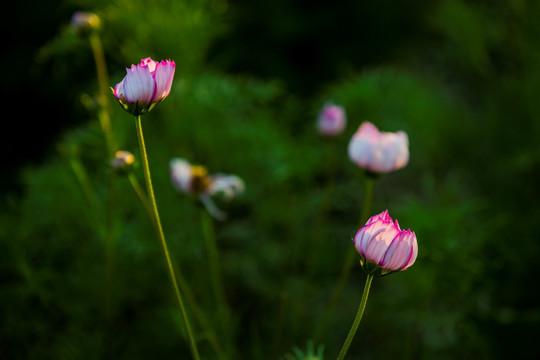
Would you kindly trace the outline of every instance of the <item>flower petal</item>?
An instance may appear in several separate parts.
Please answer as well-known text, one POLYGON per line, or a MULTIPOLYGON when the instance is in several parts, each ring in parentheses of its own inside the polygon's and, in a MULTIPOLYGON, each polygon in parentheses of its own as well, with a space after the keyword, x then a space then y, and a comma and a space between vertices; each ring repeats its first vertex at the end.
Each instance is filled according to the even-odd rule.
POLYGON ((154 76, 156 87, 155 93, 152 102, 158 102, 162 100, 169 95, 171 88, 175 70, 175 65, 174 61, 167 60, 156 64, 155 69, 154 76))
POLYGON ((131 69, 127 69, 127 75, 123 80, 124 96, 127 102, 132 104, 136 103, 147 104, 151 102, 154 93, 155 85, 152 75, 147 67, 139 65, 132 65, 131 69))
POLYGON ((173 158, 169 164, 170 173, 173 186, 178 190, 183 192, 190 193, 191 191, 192 168, 189 162, 184 159, 180 158, 173 158))

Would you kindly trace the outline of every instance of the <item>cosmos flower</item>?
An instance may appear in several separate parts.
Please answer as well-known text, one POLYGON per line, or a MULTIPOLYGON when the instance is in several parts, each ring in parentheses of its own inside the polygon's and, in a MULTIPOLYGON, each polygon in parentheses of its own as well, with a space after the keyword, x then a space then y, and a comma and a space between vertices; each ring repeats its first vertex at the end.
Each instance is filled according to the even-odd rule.
POLYGON ((319 114, 317 121, 317 129, 320 134, 326 137, 331 137, 336 136, 342 133, 345 128, 346 122, 346 115, 343 107, 336 105, 332 103, 327 103, 322 109, 319 114))
POLYGON ((245 185, 242 179, 235 175, 223 174, 219 173, 210 175, 205 167, 198 165, 192 165, 187 160, 180 158, 173 158, 170 162, 169 166, 172 184, 179 191, 197 197, 203 204, 211 215, 218 220, 225 220, 226 214, 217 208, 211 197, 221 195, 226 199, 230 200, 244 192, 245 185))
POLYGON ((374 275, 384 275, 392 272, 405 270, 414 264, 418 251, 417 239, 415 233, 409 230, 401 230, 397 221, 394 222, 388 213, 388 209, 380 214, 371 217, 367 222, 357 233, 354 238, 354 243, 357 250, 361 257, 362 268, 368 273, 374 275))
POLYGON ((351 139, 348 147, 348 151, 350 159, 359 166, 373 173, 379 174, 391 172, 397 170, 406 166, 409 160, 408 136, 405 132, 399 131, 395 133, 389 132, 380 132, 375 125, 369 122, 363 122, 351 139))
POLYGON ((114 87, 113 94, 126 111, 136 116, 145 114, 154 108, 160 102, 169 95, 175 71, 175 62, 170 60, 165 60, 158 63, 150 58, 141 59, 141 64, 134 65, 126 69, 127 73, 123 80, 114 87))

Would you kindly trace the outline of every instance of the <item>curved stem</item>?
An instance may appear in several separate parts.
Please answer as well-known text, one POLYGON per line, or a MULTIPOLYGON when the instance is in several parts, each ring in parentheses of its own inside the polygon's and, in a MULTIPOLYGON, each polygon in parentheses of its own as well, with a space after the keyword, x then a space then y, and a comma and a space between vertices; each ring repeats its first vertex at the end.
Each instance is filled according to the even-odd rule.
POLYGON ((360 220, 360 226, 363 226, 368 219, 371 208, 373 194, 374 182, 375 182, 373 178, 368 176, 367 176, 365 180, 365 196, 362 209, 360 220))
MULTIPOLYGON (((110 105, 107 94, 109 88, 108 81, 108 74, 105 57, 101 40, 97 32, 93 31, 89 36, 89 40, 94 58, 98 83, 98 105, 99 103, 98 117, 105 140, 108 154, 109 160, 113 158, 116 147, 111 124, 111 112, 110 105)), ((116 202, 115 197, 115 176, 111 171, 109 174, 109 188, 107 204, 105 243, 106 271, 105 281, 106 285, 105 294, 109 298, 107 308, 107 317, 111 310, 110 298, 113 290, 112 281, 114 274, 114 256, 116 244, 115 234, 113 234, 115 207, 116 202)))
POLYGON ((363 315, 366 305, 372 280, 373 280, 373 275, 369 274, 368 273, 361 301, 358 309, 357 314, 352 326, 346 339, 338 355, 337 360, 343 360, 347 352, 357 330, 363 315))
POLYGON ((105 225, 104 227, 105 220, 101 216, 102 212, 94 190, 91 185, 88 175, 78 156, 72 151, 70 151, 69 158, 69 163, 87 201, 90 209, 90 212, 94 218, 98 234, 101 239, 105 239, 105 225))
POLYGON ((92 32, 89 39, 94 57, 97 73, 99 94, 98 97, 100 106, 99 117, 102 130, 104 134, 109 155, 112 159, 115 149, 115 142, 112 130, 110 118, 110 105, 108 99, 107 92, 109 87, 108 82, 108 75, 103 47, 99 36, 96 32, 92 32))
POLYGON ((200 359, 198 349, 195 341, 193 335, 178 285, 173 266, 170 257, 167 245, 163 231, 156 203, 152 185, 151 177, 144 140, 141 123, 141 116, 139 115, 136 119, 137 132, 144 172, 148 195, 150 201, 150 205, 154 215, 154 220, 158 235, 165 259, 170 278, 173 286, 180 310, 183 322, 189 339, 189 343, 193 358, 198 360, 200 359))
POLYGON ((154 216, 152 210, 144 193, 141 187, 134 174, 130 171, 127 175, 129 181, 131 185, 139 200, 145 209, 150 220, 154 223, 154 216))
MULTIPOLYGON (((176 274, 180 291, 183 293, 190 307, 199 323, 205 330, 209 342, 214 349, 219 358, 223 358, 223 352, 219 343, 217 337, 208 320, 198 305, 198 304, 188 283, 179 269, 176 269, 175 275, 176 274)), ((127 175, 130 183, 139 200, 145 209, 150 220, 158 235, 158 230, 155 224, 153 212, 143 191, 139 184, 139 183, 133 172, 130 171, 127 175)))
MULTIPOLYGON (((352 245, 347 252, 345 262, 344 260, 340 278, 332 295, 331 302, 325 313, 321 322, 315 334, 314 339, 317 342, 323 334, 331 314, 333 313, 347 281, 353 266, 357 255, 355 248, 352 245)), ((360 226, 364 225, 368 218, 371 206, 373 194, 374 179, 367 176, 365 186, 364 203, 363 203, 360 221, 360 226)))

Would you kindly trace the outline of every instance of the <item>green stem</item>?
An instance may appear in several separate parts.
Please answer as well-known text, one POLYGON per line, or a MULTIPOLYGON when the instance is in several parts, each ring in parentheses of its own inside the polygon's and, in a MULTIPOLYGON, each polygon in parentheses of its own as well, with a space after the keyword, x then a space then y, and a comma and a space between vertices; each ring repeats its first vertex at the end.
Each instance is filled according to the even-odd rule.
POLYGON ((363 293, 356 317, 351 328, 347 337, 338 355, 337 360, 343 360, 345 357, 356 332, 360 323, 366 306, 367 300, 369 294, 371 283, 373 279, 373 275, 369 274, 368 273, 363 293))
POLYGON ((154 215, 146 197, 139 183, 134 174, 130 171, 127 175, 129 181, 131 185, 139 200, 145 209, 149 218, 154 225, 154 215))
POLYGON ((99 93, 98 97, 100 106, 99 117, 101 127, 104 134, 110 159, 114 156, 115 146, 115 142, 112 130, 110 118, 110 107, 109 98, 107 95, 109 87, 108 82, 108 75, 105 57, 102 44, 99 36, 96 32, 92 32, 89 38, 95 62, 98 81, 98 85, 99 93))
POLYGON ((232 341, 233 333, 231 323, 231 316, 230 309, 227 302, 221 274, 219 255, 215 237, 215 233, 213 225, 213 221, 211 217, 205 209, 200 209, 201 219, 201 224, 208 256, 211 281, 218 308, 218 314, 222 324, 223 334, 229 341, 229 351, 232 351, 232 341))
POLYGON ((370 214, 373 194, 374 182, 375 182, 373 178, 369 176, 366 176, 365 181, 365 196, 361 214, 360 221, 360 226, 363 226, 368 219, 370 214))
POLYGON ((95 193, 91 185, 86 171, 77 155, 74 154, 73 150, 70 150, 69 159, 69 163, 87 201, 90 211, 94 218, 97 229, 98 234, 101 239, 105 239, 104 220, 100 217, 101 211, 98 202, 95 196, 95 193))
MULTIPOLYGON (((105 56, 101 40, 97 31, 93 31, 89 36, 89 40, 95 61, 98 84, 98 103, 99 105, 98 116, 102 131, 105 139, 109 160, 113 158, 116 150, 115 142, 111 125, 111 111, 108 94, 109 89, 108 80, 109 82, 105 56)), ((113 231, 113 227, 115 220, 114 216, 116 212, 114 208, 116 203, 115 194, 115 186, 116 176, 111 170, 109 176, 109 189, 107 205, 105 243, 106 271, 105 281, 106 283, 106 293, 108 297, 112 296, 111 293, 114 287, 112 283, 112 279, 114 275, 114 269, 116 240, 113 231)))
MULTIPOLYGON (((209 342, 219 356, 219 358, 223 358, 223 352, 220 345, 217 340, 215 333, 211 327, 208 320, 198 305, 198 304, 188 283, 181 272, 177 268, 175 273, 177 277, 179 287, 181 292, 185 297, 190 307, 199 323, 205 330, 209 342)), ((158 236, 159 236, 159 231, 155 225, 154 216, 145 194, 140 186, 138 181, 133 172, 129 172, 127 175, 130 183, 139 200, 145 209, 150 220, 158 236)))
POLYGON ((187 301, 198 322, 203 329, 205 329, 205 334, 210 344, 213 348, 219 359, 228 359, 224 354, 220 344, 217 339, 216 333, 213 329, 204 313, 199 306, 186 280, 183 276, 182 272, 176 271, 179 286, 187 301))
POLYGON ((199 360, 200 358, 198 350, 191 328, 184 305, 183 300, 178 285, 174 270, 163 231, 153 190, 150 171, 146 151, 141 123, 141 116, 139 115, 136 119, 137 132, 144 172, 148 195, 150 201, 150 205, 154 215, 153 216, 158 235, 165 259, 170 278, 173 286, 178 303, 184 325, 188 336, 190 348, 194 359, 199 360))
MULTIPOLYGON (((351 246, 347 252, 345 262, 344 260, 340 278, 332 295, 330 306, 328 306, 314 337, 315 343, 319 340, 323 333, 326 327, 331 314, 335 311, 335 308, 347 282, 355 260, 357 256, 356 250, 354 246, 351 246)), ((372 200, 374 183, 374 179, 370 177, 366 177, 365 186, 364 203, 363 203, 360 221, 360 226, 363 226, 367 220, 370 211, 372 200)))

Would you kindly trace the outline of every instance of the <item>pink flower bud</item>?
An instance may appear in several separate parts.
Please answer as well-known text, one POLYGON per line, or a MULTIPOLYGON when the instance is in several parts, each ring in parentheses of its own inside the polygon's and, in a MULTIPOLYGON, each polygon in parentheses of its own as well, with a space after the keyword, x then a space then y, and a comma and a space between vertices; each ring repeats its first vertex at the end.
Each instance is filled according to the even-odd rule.
POLYGON ((145 114, 152 109, 158 103, 168 96, 170 92, 175 70, 175 62, 170 60, 165 60, 158 63, 150 58, 146 58, 141 60, 140 64, 132 66, 126 69, 127 73, 123 80, 114 87, 113 94, 126 111, 136 116, 145 114))
POLYGON ((354 243, 356 248, 361 257, 361 263, 364 270, 371 274, 381 276, 396 271, 403 271, 413 265, 417 257, 418 247, 415 233, 409 230, 401 230, 397 221, 394 222, 389 215, 387 209, 382 213, 371 217, 363 227, 355 234, 354 243))
POLYGON ((397 170, 406 166, 409 160, 408 138, 406 132, 400 131, 395 133, 387 132, 380 132, 371 122, 363 122, 353 136, 349 144, 348 151, 350 159, 355 163, 373 173, 386 173, 397 170))
POLYGON ((344 109, 342 107, 335 105, 331 103, 327 103, 323 108, 319 114, 317 122, 317 129, 320 135, 329 137, 336 136, 342 133, 345 127, 346 123, 346 117, 344 109))

